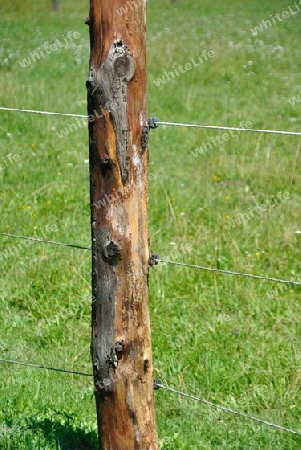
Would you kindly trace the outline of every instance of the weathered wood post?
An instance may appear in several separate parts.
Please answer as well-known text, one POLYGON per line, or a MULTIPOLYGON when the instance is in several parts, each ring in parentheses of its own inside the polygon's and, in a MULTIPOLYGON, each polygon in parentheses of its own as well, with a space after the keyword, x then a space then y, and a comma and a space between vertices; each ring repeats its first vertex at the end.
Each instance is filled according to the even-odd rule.
POLYGON ((147 193, 148 159, 147 139, 148 133, 146 103, 146 19, 145 2, 139 1, 136 6, 126 7, 124 0, 90 0, 90 14, 86 22, 90 28, 91 53, 89 78, 87 82, 88 97, 92 247, 92 287, 93 295, 92 318, 92 355, 100 448, 102 450, 158 450, 154 414, 154 390, 150 332, 148 285, 148 273, 150 257, 147 216, 147 193))

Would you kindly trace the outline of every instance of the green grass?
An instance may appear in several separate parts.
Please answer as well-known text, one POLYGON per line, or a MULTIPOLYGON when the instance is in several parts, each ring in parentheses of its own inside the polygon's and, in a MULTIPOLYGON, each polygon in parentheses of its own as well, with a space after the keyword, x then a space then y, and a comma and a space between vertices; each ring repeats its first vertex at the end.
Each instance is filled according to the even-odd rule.
MULTIPOLYGON (((300 226, 300 137, 241 133, 195 158, 192 151, 224 132, 161 127, 150 134, 150 171, 155 177, 149 184, 149 219, 152 250, 174 260, 289 279, 300 279, 300 226), (289 192, 289 199, 237 227, 228 225, 240 214, 245 214, 257 204, 263 204, 280 192, 289 192)), ((150 283, 152 334, 155 375, 169 386, 300 431, 300 289, 240 278, 217 275, 163 265, 152 269, 150 283)), ((148 1, 148 92, 149 114, 164 120, 233 126, 247 120, 255 127, 301 131, 300 103, 293 106, 287 101, 300 91, 301 57, 299 15, 293 16, 255 36, 249 31, 264 19, 288 9, 288 3, 283 1, 223 2, 180 0, 175 7, 168 1, 148 1), (204 50, 214 50, 215 57, 158 88, 153 81, 198 56, 204 50)), ((17 245, 16 255, 1 260, 0 303, 0 357, 32 362, 90 372, 90 252, 35 244, 27 247, 18 241, 1 237, 1 254, 17 245)), ((87 130, 83 127, 61 139, 55 134, 70 123, 73 119, 0 112, 0 166, 9 152, 21 158, 0 171, 1 193, 1 231, 27 235, 37 235, 60 241, 88 245, 90 237, 87 130)), ((20 108, 85 113, 89 51, 88 28, 83 24, 88 12, 88 2, 62 1, 64 8, 57 14, 52 13, 49 0, 31 1, 1 2, 0 75, 0 105, 20 108), (70 31, 81 33, 69 50, 61 49, 23 69, 19 62, 45 41, 52 43, 70 31)), ((95 409, 91 379, 0 364, 0 450, 49 449, 76 450, 97 449, 95 409)), ((211 449, 249 449, 298 450, 301 444, 300 437, 277 431, 158 390, 155 394, 158 431, 162 450, 211 449)))

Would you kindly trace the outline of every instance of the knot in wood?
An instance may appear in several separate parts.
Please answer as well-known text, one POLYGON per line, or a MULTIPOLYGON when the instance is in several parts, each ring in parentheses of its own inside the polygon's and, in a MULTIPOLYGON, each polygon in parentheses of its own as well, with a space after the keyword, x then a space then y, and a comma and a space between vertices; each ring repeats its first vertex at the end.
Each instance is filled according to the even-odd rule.
POLYGON ((117 265, 118 261, 121 260, 121 246, 116 242, 112 240, 106 242, 103 247, 103 259, 111 265, 117 265))
POLYGON ((96 73, 92 66, 90 69, 89 77, 86 82, 86 87, 88 91, 88 92, 93 93, 96 87, 96 82, 95 84, 96 77, 96 73))
POLYGON ((122 353, 124 353, 125 346, 124 341, 123 339, 120 339, 116 341, 115 346, 115 350, 117 357, 117 358, 119 361, 122 357, 122 353))
POLYGON ((128 82, 133 78, 135 71, 135 63, 134 59, 129 50, 122 40, 117 40, 114 44, 114 49, 113 58, 114 56, 113 68, 114 74, 123 80, 128 82))
POLYGON ((111 159, 107 156, 106 156, 101 159, 101 163, 103 166, 107 166, 111 164, 111 159))
POLYGON ((122 54, 124 55, 117 56, 117 57, 114 62, 113 69, 115 74, 119 77, 128 82, 129 81, 133 78, 135 71, 135 65, 133 57, 129 54, 122 54))
POLYGON ((100 163, 101 165, 101 170, 103 175, 104 175, 111 170, 112 170, 112 165, 113 167, 112 160, 107 156, 106 156, 102 158, 100 163))

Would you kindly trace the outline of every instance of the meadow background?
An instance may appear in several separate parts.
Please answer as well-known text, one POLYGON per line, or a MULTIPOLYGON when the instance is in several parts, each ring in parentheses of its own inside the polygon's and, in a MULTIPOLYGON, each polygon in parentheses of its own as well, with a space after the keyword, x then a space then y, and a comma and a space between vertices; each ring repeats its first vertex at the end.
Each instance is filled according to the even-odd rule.
MULTIPOLYGON (((197 156, 195 150, 224 132, 178 128, 161 128, 150 133, 149 223, 152 249, 161 256, 174 260, 289 279, 300 279, 300 218, 300 137, 242 133, 197 156), (238 217, 281 193, 289 193, 288 200, 235 226, 230 225, 238 217)), ((170 386, 300 431, 300 288, 161 265, 151 270, 150 299, 155 376, 170 386)), ((300 103, 292 106, 289 100, 301 90, 301 13, 290 17, 255 36, 250 29, 294 4, 278 0, 180 1, 175 5, 166 0, 149 0, 147 42, 149 115, 168 121, 236 126, 247 120, 253 127, 300 131, 300 103), (200 55, 205 50, 214 50, 215 57, 157 87, 155 81, 164 74, 200 55)), ((90 372, 90 254, 86 251, 35 244, 27 247, 19 241, 1 237, 0 264, 0 357, 90 372), (2 256, 13 247, 12 256, 2 256)), ((1 231, 30 236, 34 235, 68 243, 90 245, 88 153, 87 129, 83 126, 61 139, 57 133, 74 122, 71 118, 40 116, 0 111, 0 137, 1 231), (5 163, 8 153, 20 156, 13 164, 5 163)), ((88 29, 83 23, 88 14, 88 2, 63 0, 60 12, 52 13, 50 1, 2 0, 0 7, 0 106, 86 114, 85 81, 88 75, 89 46, 88 29), (23 68, 20 62, 46 41, 51 44, 67 35, 70 30, 81 34, 68 48, 60 49, 23 68)), ((0 450, 80 450, 97 448, 95 407, 91 379, 64 374, 29 369, 0 363, 0 450)), ((162 450, 229 449, 298 450, 301 444, 300 437, 274 430, 215 410, 164 391, 155 392, 158 431, 162 450)))

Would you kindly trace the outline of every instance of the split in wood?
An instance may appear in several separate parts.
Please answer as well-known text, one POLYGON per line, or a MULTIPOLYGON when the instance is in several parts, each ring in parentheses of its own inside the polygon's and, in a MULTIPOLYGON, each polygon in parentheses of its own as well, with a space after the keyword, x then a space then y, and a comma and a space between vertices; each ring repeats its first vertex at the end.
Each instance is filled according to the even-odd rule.
POLYGON ((141 144, 142 154, 145 151, 148 146, 149 127, 150 126, 144 126, 142 131, 141 144))

